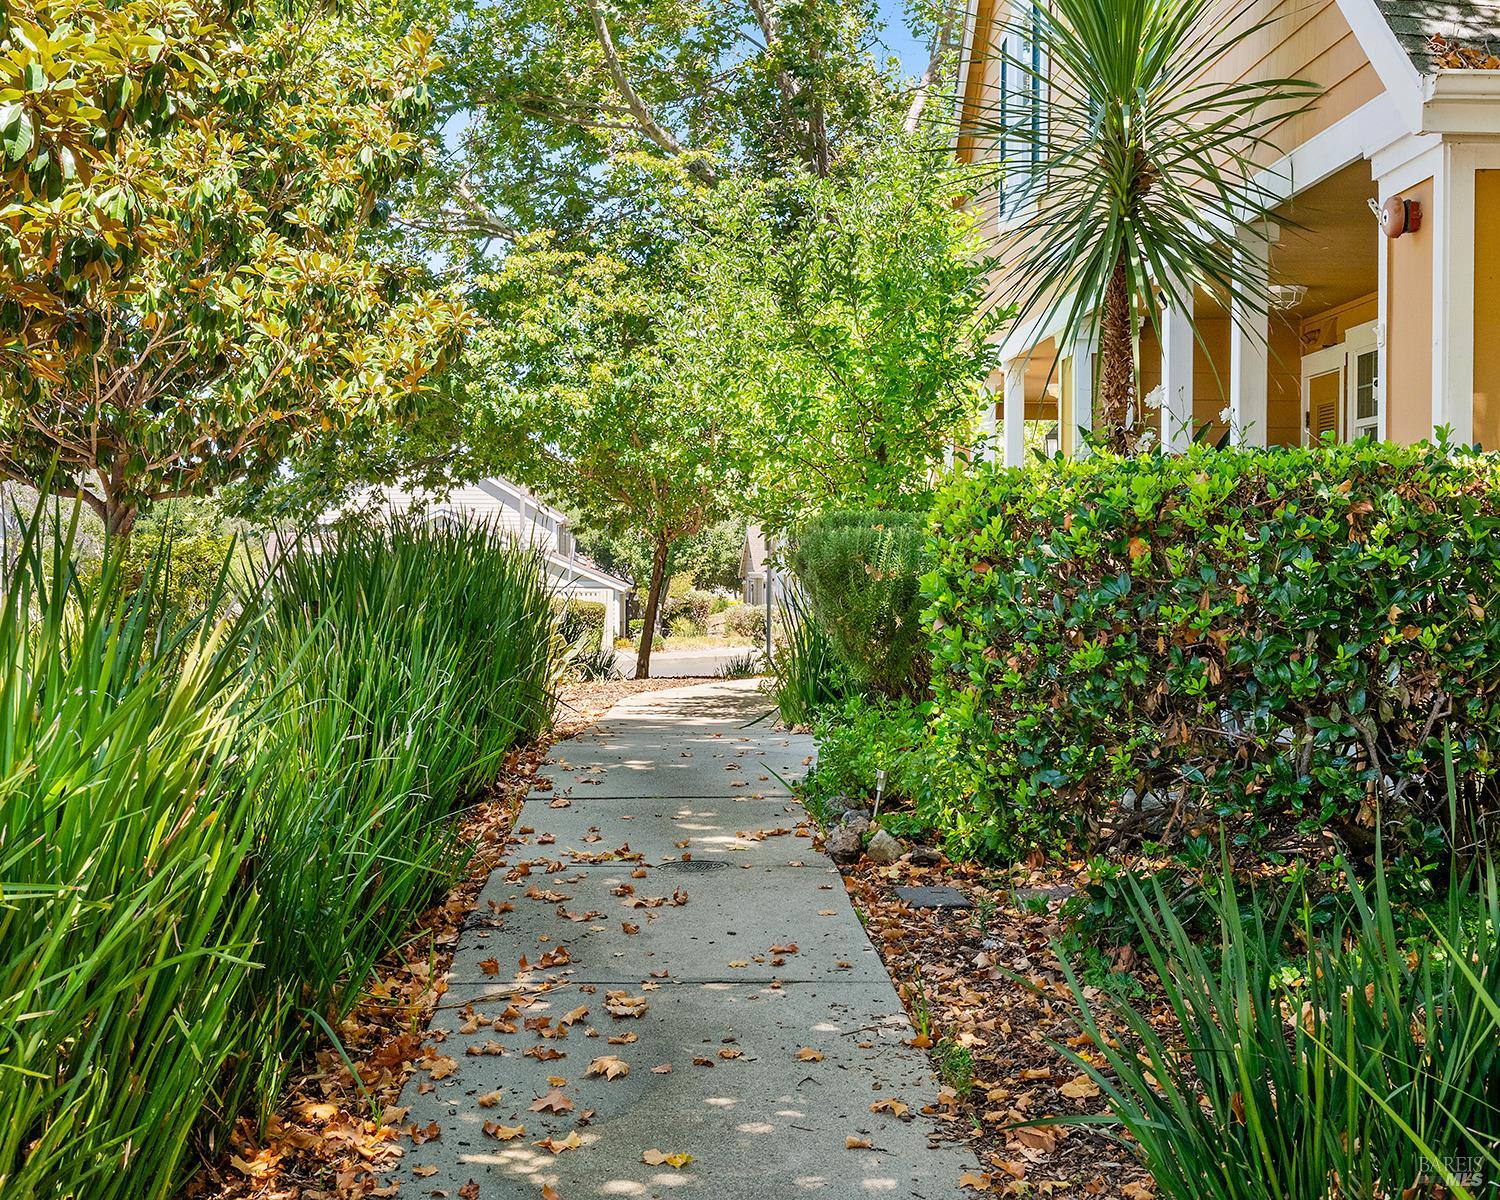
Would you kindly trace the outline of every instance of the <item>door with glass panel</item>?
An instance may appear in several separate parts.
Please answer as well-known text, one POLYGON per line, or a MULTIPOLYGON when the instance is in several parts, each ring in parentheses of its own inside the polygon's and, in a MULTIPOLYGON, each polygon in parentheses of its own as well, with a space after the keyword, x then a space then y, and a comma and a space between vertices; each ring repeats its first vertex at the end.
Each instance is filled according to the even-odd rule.
POLYGON ((1345 426, 1349 440, 1365 437, 1380 439, 1383 435, 1382 390, 1380 384, 1376 321, 1349 330, 1344 345, 1347 360, 1346 375, 1347 404, 1345 426))

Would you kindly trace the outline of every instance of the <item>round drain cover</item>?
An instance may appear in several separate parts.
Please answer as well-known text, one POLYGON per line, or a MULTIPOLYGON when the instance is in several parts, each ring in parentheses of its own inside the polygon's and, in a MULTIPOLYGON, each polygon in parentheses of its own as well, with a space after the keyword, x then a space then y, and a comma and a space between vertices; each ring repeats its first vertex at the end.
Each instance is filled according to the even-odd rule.
POLYGON ((657 869, 672 870, 687 872, 703 872, 726 868, 730 865, 722 861, 693 859, 685 861, 674 861, 657 864, 657 869))

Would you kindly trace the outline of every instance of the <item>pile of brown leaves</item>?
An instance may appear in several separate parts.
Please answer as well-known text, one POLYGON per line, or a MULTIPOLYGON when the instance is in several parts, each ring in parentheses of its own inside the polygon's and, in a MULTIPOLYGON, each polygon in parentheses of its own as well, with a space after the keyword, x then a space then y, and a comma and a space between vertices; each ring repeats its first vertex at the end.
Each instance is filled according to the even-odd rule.
POLYGON ((918 866, 904 860, 883 868, 865 862, 845 874, 846 889, 867 918, 867 929, 900 989, 917 1034, 914 1043, 933 1052, 935 1070, 949 1065, 935 1112, 949 1137, 970 1142, 984 1170, 960 1181, 975 1193, 1018 1196, 1150 1198, 1154 1193, 1148 1176, 1116 1142, 1090 1129, 1024 1124, 1056 1115, 1106 1112, 1098 1087, 1053 1047, 1061 1043, 1086 1056, 1091 1043, 1075 1022, 1076 1009, 1050 944, 1061 934, 1055 898, 1044 913, 1018 907, 1016 896, 1068 891, 1075 873, 1026 868, 1007 875, 971 865, 918 866), (949 885, 964 891, 973 909, 912 909, 901 902, 892 889, 909 885, 949 885), (973 1064, 969 1079, 963 1052, 973 1064))
POLYGON ((1500 58, 1488 48, 1460 42, 1440 34, 1434 34, 1429 38, 1427 47, 1436 68, 1452 70, 1465 69, 1487 70, 1500 69, 1500 58))
POLYGON ((415 1070, 426 1045, 423 1033, 446 986, 443 981, 460 934, 486 879, 511 848, 514 820, 551 743, 580 734, 627 695, 703 681, 661 679, 577 684, 563 691, 553 732, 543 741, 512 753, 489 798, 465 812, 460 835, 475 850, 466 876, 448 896, 425 914, 403 950, 381 962, 357 1008, 336 1030, 344 1052, 324 1044, 294 1074, 282 1103, 262 1134, 248 1118, 237 1125, 228 1148, 209 1157, 184 1191, 185 1200, 347 1200, 352 1197, 394 1195, 394 1189, 382 1187, 377 1173, 391 1170, 400 1156, 405 1110, 396 1107, 402 1087, 415 1070))

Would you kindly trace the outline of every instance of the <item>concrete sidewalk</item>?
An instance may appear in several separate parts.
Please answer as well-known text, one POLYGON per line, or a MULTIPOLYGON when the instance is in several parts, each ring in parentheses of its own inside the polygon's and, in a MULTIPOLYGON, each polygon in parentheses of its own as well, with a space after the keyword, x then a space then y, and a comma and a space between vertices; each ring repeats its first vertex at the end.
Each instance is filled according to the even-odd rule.
POLYGON ((791 1196, 957 1198, 959 1175, 976 1163, 956 1146, 928 1147, 933 1124, 919 1113, 937 1094, 925 1054, 902 1044, 913 1033, 878 955, 868 941, 830 861, 813 849, 806 815, 781 781, 801 775, 813 751, 810 738, 774 732, 769 701, 745 680, 648 693, 623 701, 588 735, 560 744, 518 820, 525 844, 491 877, 454 959, 445 1001, 431 1026, 433 1052, 401 1098, 424 1141, 408 1146, 401 1173, 402 1196, 538 1197, 548 1185, 564 1200, 597 1197, 787 1198, 791 1196), (690 1162, 642 1161, 648 1151, 692 1156, 690 1162), (870 1106, 889 1098, 906 1119, 870 1106))
MULTIPOLYGON (((765 654, 756 646, 733 646, 726 648, 678 651, 654 650, 651 657, 651 677, 656 678, 715 678, 721 676, 726 668, 750 655, 762 660, 765 654)), ((633 677, 637 656, 633 650, 617 650, 615 655, 616 667, 623 678, 633 677)))

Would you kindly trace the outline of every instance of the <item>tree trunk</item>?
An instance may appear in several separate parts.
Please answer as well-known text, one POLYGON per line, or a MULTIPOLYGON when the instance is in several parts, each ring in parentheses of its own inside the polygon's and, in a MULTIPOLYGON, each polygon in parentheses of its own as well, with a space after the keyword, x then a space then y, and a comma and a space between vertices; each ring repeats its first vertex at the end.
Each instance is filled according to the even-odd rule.
POLYGON ((119 501, 110 496, 106 502, 106 507, 104 517, 107 534, 112 538, 123 541, 128 539, 138 514, 138 509, 135 503, 119 501))
POLYGON ((668 540, 659 537, 653 556, 652 569, 634 678, 645 679, 650 677, 650 656, 659 613, 669 547, 668 540))
POLYGON ((929 62, 917 84, 903 123, 903 132, 909 136, 917 133, 921 126, 921 121, 929 96, 943 66, 945 58, 951 49, 959 15, 959 6, 951 0, 944 5, 943 14, 935 30, 929 50, 929 62))
POLYGON ((1108 447, 1127 453, 1132 441, 1128 423, 1136 401, 1136 388, 1130 290, 1125 260, 1122 256, 1116 263, 1107 286, 1100 330, 1099 362, 1100 430, 1108 447))

